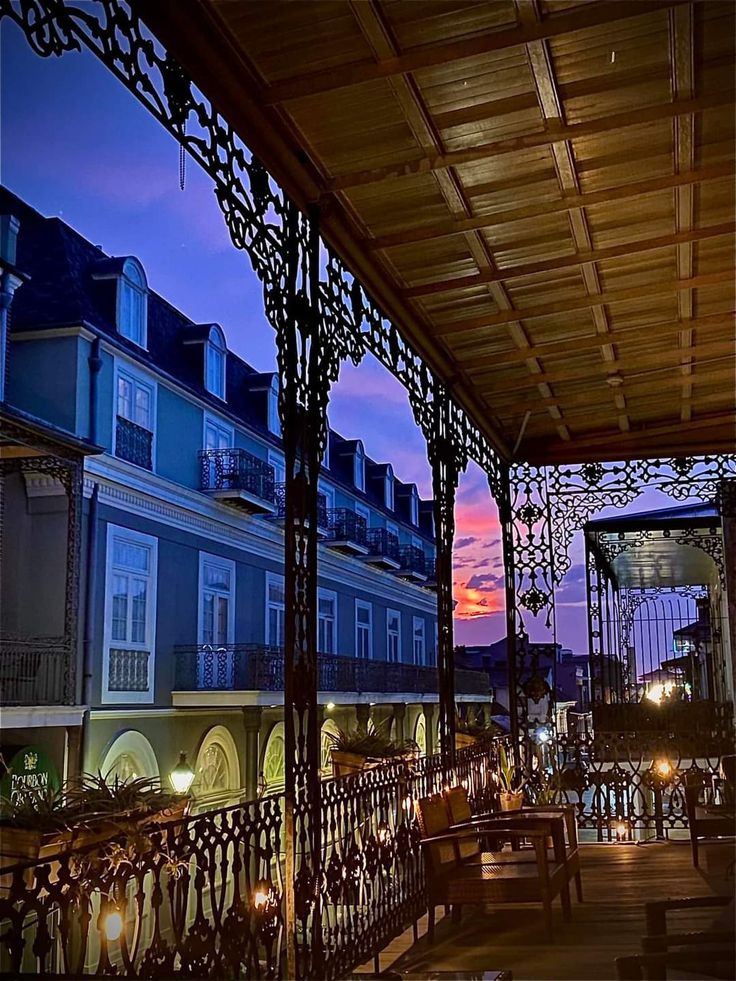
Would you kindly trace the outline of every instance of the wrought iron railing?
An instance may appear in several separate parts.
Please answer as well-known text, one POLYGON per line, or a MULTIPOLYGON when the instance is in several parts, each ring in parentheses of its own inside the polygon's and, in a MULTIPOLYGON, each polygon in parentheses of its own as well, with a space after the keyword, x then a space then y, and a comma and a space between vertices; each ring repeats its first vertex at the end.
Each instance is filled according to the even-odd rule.
POLYGON ((152 453, 153 433, 130 420, 118 415, 116 421, 115 456, 149 470, 153 469, 152 453))
POLYGON ((349 542, 363 547, 367 546, 367 524, 365 518, 346 508, 334 508, 328 510, 327 517, 328 541, 343 542, 349 542))
MULTIPOLYGON (((327 498, 323 493, 317 493, 317 520, 319 529, 327 529, 328 523, 328 517, 327 498)), ((286 512, 286 484, 282 482, 275 483, 275 500, 277 507, 277 517, 284 519, 286 512)))
POLYGON ((399 556, 400 566, 402 570, 408 573, 413 573, 422 576, 426 576, 426 566, 427 560, 424 551, 419 547, 412 545, 403 545, 399 547, 399 556))
MULTIPOLYGON (((146 828, 110 826, 110 836, 87 847, 75 847, 39 862, 3 866, 0 876, 0 968, 3 974, 151 977, 284 977, 286 972, 283 897, 284 861, 281 799, 272 797, 146 828)), ((498 765, 495 745, 461 751, 453 769, 443 770, 439 756, 394 762, 350 778, 323 781, 321 793, 323 814, 321 912, 325 979, 340 977, 376 954, 424 912, 426 887, 413 801, 441 790, 444 782, 464 782, 475 810, 493 807, 496 800, 492 774, 498 765)))
POLYGON ((393 533, 384 528, 372 528, 367 530, 366 540, 372 555, 377 555, 389 558, 398 563, 400 559, 399 552, 399 538, 393 533))
POLYGON ((149 668, 150 652, 143 650, 135 650, 120 648, 111 648, 109 652, 108 665, 108 690, 123 692, 144 692, 149 690, 149 668))
POLYGON ((274 471, 272 465, 241 448, 203 450, 199 451, 201 490, 241 490, 270 503, 274 503, 275 497, 274 471))
POLYGON ((425 573, 427 581, 427 584, 436 584, 436 560, 432 559, 426 558, 425 563, 425 573))
POLYGON ((65 680, 70 667, 71 652, 69 648, 59 639, 0 637, 0 704, 7 706, 53 705, 73 701, 73 697, 65 694, 65 680))
MULTIPOLYGON (((176 663, 175 686, 178 691, 284 691, 284 654, 282 648, 253 644, 239 645, 220 645, 179 646, 175 648, 176 663)), ((439 690, 436 667, 360 659, 320 653, 318 657, 318 690, 328 692, 352 692, 434 694, 439 690)), ((483 671, 455 669, 455 687, 458 694, 488 696, 489 676, 483 671)))

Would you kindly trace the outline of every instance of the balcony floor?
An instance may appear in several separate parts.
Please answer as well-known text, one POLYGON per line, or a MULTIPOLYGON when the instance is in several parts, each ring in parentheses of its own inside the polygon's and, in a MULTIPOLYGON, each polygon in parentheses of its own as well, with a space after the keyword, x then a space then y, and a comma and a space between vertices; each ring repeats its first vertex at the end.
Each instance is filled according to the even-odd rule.
MULTIPOLYGON (((515 981, 600 981, 615 978, 614 958, 641 952, 640 939, 645 932, 644 903, 657 899, 707 895, 729 889, 725 879, 710 876, 709 864, 723 870, 733 858, 733 848, 722 844, 701 846, 701 872, 692 869, 689 840, 638 845, 593 844, 581 846, 584 904, 578 904, 573 897, 573 919, 568 923, 563 922, 558 899, 552 908, 556 943, 550 944, 543 939, 541 909, 531 906, 516 906, 485 913, 477 908, 467 907, 458 926, 451 923, 449 916, 438 921, 434 943, 430 948, 425 937, 426 917, 420 921, 420 941, 413 945, 411 929, 391 943, 381 954, 380 967, 421 976, 431 971, 456 971, 475 972, 509 969, 515 981)), ((687 915, 687 930, 707 929, 719 909, 676 914, 687 915)), ((366 964, 361 971, 370 972, 374 966, 366 964)))

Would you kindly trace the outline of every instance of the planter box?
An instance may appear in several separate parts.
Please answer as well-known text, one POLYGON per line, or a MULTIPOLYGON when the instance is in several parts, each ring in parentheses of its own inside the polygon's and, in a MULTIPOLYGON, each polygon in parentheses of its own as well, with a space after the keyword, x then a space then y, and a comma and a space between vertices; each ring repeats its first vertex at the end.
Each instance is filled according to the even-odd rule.
MULTIPOLYGON (((122 814, 113 819, 104 819, 86 826, 64 831, 42 832, 30 829, 18 828, 8 824, 0 826, 0 870, 24 862, 38 864, 56 856, 78 849, 86 848, 113 838, 124 830, 124 824, 135 825, 138 829, 177 821, 181 823, 186 815, 190 801, 187 799, 171 808, 143 815, 134 813, 122 814)), ((2 876, 3 885, 9 884, 10 876, 2 876)), ((28 870, 32 878, 33 870, 28 870)))
POLYGON ((349 752, 336 750, 332 749, 331 753, 333 772, 333 776, 337 778, 353 775, 362 772, 368 761, 367 757, 349 752))
POLYGON ((455 735, 455 748, 458 750, 468 748, 477 745, 478 741, 477 737, 466 733, 456 732, 455 735))

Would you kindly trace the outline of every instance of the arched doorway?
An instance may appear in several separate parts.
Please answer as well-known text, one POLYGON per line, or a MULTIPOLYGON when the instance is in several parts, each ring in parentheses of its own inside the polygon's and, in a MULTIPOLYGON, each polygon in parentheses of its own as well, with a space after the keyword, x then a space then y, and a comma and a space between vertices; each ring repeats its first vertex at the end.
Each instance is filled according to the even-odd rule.
POLYGON ((331 719, 327 719, 323 724, 321 730, 321 775, 324 777, 332 776, 332 759, 331 755, 332 745, 332 741, 330 737, 338 735, 340 730, 335 721, 331 719))

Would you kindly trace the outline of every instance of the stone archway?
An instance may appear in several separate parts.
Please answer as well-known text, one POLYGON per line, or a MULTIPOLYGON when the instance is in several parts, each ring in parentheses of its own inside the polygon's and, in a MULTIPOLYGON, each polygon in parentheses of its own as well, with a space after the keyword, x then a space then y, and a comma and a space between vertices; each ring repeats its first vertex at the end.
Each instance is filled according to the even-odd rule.
POLYGON ((103 755, 99 767, 99 771, 107 781, 116 777, 120 780, 130 780, 139 777, 147 777, 155 781, 160 778, 160 767, 154 750, 148 739, 137 730, 129 729, 118 734, 112 741, 103 755))
POLYGON ((268 794, 284 790, 285 742, 284 722, 278 722, 272 728, 264 749, 261 769, 266 783, 266 793, 268 794))
POLYGON ((236 797, 241 784, 240 764, 235 740, 227 727, 217 724, 207 731, 202 741, 194 767, 195 775, 192 791, 198 807, 225 806, 236 797))

